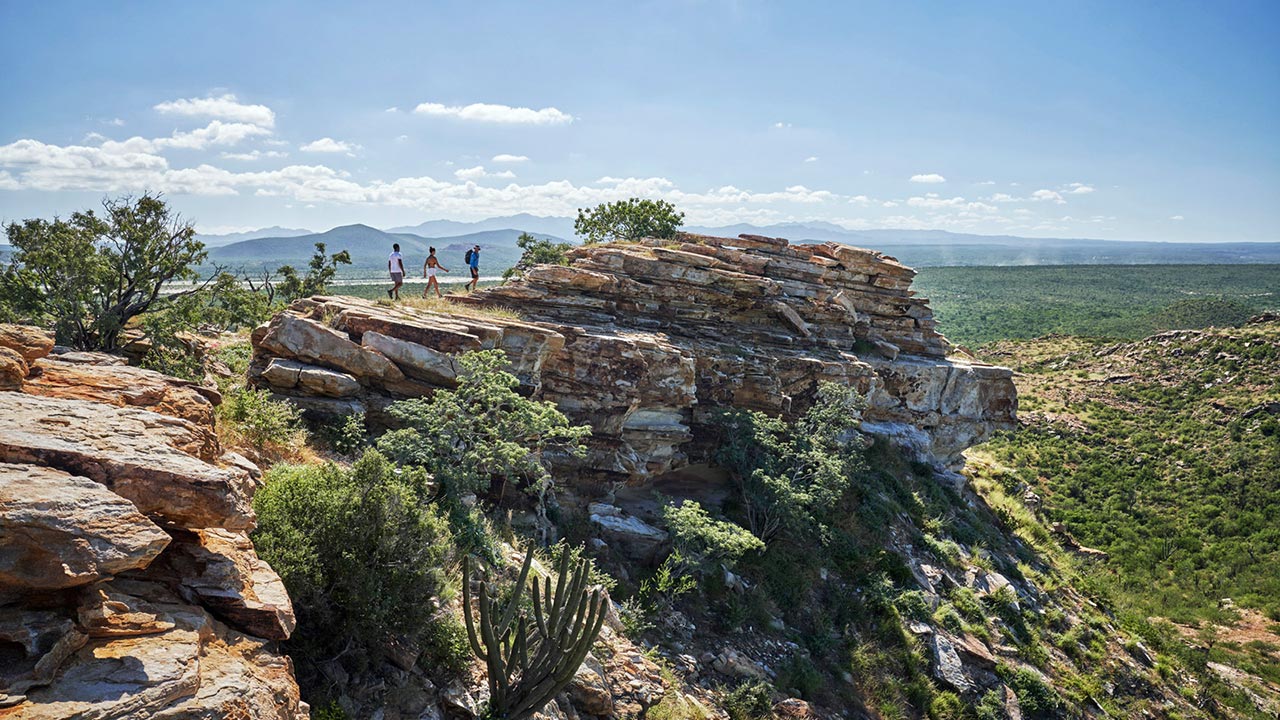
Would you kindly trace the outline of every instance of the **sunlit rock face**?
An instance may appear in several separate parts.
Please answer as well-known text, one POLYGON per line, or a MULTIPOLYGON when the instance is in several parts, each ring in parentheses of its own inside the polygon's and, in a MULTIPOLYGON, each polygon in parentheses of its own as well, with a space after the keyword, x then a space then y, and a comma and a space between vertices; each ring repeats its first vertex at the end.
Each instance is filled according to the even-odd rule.
POLYGON ((253 381, 320 415, 365 411, 377 422, 393 399, 426 395, 456 382, 452 356, 469 349, 505 349, 527 392, 554 402, 573 419, 594 429, 587 460, 562 468, 582 478, 640 483, 707 458, 711 425, 717 410, 739 407, 792 417, 808 408, 822 380, 851 385, 867 398, 863 430, 891 439, 941 469, 957 466, 963 450, 1015 422, 1016 398, 1010 370, 950 356, 950 345, 937 331, 928 303, 909 290, 915 271, 878 252, 831 243, 793 246, 783 239, 746 236, 727 238, 683 235, 675 240, 594 245, 574 249, 569 266, 538 265, 505 285, 458 298, 458 312, 431 312, 340 297, 318 297, 300 301, 254 333, 253 381), (516 309, 522 321, 475 312, 488 308, 516 309))
POLYGON ((273 642, 288 637, 295 625, 292 607, 279 577, 255 552, 247 533, 255 526, 251 500, 260 480, 258 469, 242 457, 222 451, 213 426, 213 410, 221 398, 214 391, 151 371, 118 365, 119 359, 92 353, 51 354, 53 340, 39 329, 0 325, 0 347, 23 360, 21 372, 0 395, 0 649, 0 716, 7 718, 131 717, 282 718, 306 717, 290 663, 273 642))

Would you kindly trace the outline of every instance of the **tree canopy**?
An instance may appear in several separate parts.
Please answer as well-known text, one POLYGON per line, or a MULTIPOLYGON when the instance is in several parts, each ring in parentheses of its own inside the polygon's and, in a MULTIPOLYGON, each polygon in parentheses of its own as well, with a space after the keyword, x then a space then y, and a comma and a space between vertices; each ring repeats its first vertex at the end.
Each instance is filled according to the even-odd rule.
POLYGON ((672 238, 684 221, 684 213, 676 210, 674 205, 666 201, 635 198, 602 204, 588 210, 579 209, 574 230, 587 244, 610 240, 636 240, 647 237, 658 238, 672 238))
POLYGON ((104 216, 90 211, 74 213, 69 220, 28 219, 6 225, 6 235, 15 252, 0 281, 0 303, 9 315, 53 325, 58 341, 81 349, 116 350, 122 330, 132 319, 174 298, 161 296, 162 287, 173 281, 196 279, 194 267, 206 259, 205 245, 196 239, 193 225, 172 212, 159 195, 145 194, 139 197, 103 201, 104 216))

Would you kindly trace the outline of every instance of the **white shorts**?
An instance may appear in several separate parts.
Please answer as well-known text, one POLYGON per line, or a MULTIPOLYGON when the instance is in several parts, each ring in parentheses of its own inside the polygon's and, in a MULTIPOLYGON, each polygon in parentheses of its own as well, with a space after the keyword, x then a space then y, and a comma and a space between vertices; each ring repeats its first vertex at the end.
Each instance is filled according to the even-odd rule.
POLYGON ((437 268, 433 267, 429 267, 427 270, 427 277, 436 277, 437 272, 437 268))

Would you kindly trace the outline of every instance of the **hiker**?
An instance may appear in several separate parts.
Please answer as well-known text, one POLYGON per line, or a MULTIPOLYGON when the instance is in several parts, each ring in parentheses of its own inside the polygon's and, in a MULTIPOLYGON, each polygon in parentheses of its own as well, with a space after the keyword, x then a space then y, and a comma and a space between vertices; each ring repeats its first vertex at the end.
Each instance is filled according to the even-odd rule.
POLYGON ((400 252, 400 245, 397 243, 393 245, 393 252, 389 254, 388 267, 391 279, 393 283, 393 287, 387 291, 389 297, 395 300, 399 300, 399 290, 402 285, 405 272, 402 256, 400 252))
POLYGON ((442 297, 436 276, 438 270, 448 273, 450 271, 442 265, 436 256, 436 247, 429 247, 429 254, 424 263, 424 273, 423 277, 428 279, 427 285, 423 292, 423 297, 426 298, 430 290, 434 287, 437 297, 442 297))
POLYGON ((480 247, 477 243, 472 249, 467 251, 465 258, 466 263, 469 265, 472 279, 468 285, 471 291, 475 291, 477 287, 479 278, 479 271, 480 247))

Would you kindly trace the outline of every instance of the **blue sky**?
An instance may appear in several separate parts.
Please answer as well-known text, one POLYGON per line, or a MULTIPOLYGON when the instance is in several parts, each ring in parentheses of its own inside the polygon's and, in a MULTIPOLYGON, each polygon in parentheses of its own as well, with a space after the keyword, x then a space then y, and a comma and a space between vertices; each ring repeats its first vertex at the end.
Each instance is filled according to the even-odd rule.
POLYGON ((1280 2, 877 3, 688 2, 0 3, 0 25, 8 29, 0 54, 0 220, 64 214, 120 193, 158 190, 206 233, 278 225, 321 230, 356 221, 384 227, 438 218, 470 220, 519 212, 569 216, 575 208, 633 195, 669 198, 697 224, 823 220, 855 228, 937 228, 966 232, 1175 241, 1280 240, 1280 2))

